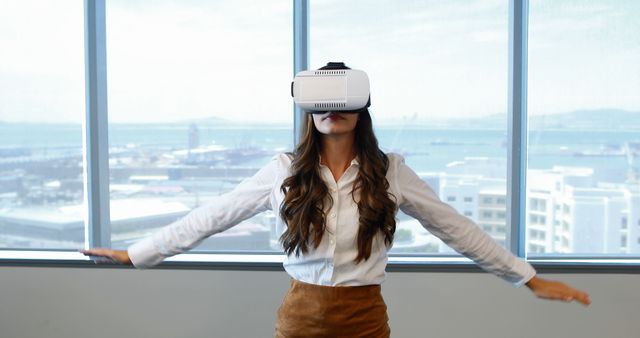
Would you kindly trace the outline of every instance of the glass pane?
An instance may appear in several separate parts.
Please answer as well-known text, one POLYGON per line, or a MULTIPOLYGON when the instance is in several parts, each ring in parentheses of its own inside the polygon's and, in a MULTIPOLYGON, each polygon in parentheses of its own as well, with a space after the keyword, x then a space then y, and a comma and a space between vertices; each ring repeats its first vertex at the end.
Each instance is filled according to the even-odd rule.
MULTIPOLYGON (((310 2, 311 10, 311 68, 318 68, 330 61, 343 61, 350 67, 367 71, 371 82, 371 112, 379 141, 383 150, 402 154, 408 164, 431 186, 441 199, 477 223, 501 243, 505 243, 506 149, 506 125, 508 58, 508 1, 464 1, 448 2, 362 1, 332 1, 310 2)), ((418 221, 400 213, 393 253, 452 254, 452 250, 427 232, 418 221)))
POLYGON ((83 3, 79 1, 15 1, 0 1, 0 248, 63 249, 77 249, 84 246, 85 207, 83 193, 82 123, 84 114, 84 40, 83 3))
MULTIPOLYGON (((107 24, 109 112, 111 219, 113 247, 123 248, 186 214, 190 210, 233 188, 244 178, 252 175, 275 154, 292 148, 292 105, 289 90, 292 74, 292 7, 290 1, 153 1, 112 0, 107 2, 107 24)), ((233 251, 280 250, 274 229, 275 214, 267 211, 205 241, 199 246, 199 250, 228 250, 233 251)))
POLYGON ((640 22, 637 18, 640 3, 636 1, 544 1, 531 1, 529 37, 529 151, 527 179, 527 250, 530 256, 556 255, 560 254, 603 255, 637 254, 640 250, 640 94, 640 22))

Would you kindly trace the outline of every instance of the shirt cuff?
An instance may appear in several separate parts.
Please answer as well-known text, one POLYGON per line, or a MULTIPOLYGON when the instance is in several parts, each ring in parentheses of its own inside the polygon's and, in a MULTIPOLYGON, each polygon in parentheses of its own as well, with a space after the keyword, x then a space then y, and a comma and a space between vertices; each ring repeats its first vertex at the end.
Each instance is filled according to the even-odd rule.
POLYGON ((150 236, 139 241, 129 246, 127 251, 130 259, 132 263, 136 268, 141 269, 145 269, 153 266, 158 264, 165 258, 156 248, 153 242, 153 238, 150 236))
POLYGON ((518 264, 522 264, 523 266, 522 267, 524 271, 523 277, 519 280, 512 283, 514 287, 518 288, 521 287, 534 277, 536 274, 536 270, 527 262, 520 260, 518 260, 518 264))

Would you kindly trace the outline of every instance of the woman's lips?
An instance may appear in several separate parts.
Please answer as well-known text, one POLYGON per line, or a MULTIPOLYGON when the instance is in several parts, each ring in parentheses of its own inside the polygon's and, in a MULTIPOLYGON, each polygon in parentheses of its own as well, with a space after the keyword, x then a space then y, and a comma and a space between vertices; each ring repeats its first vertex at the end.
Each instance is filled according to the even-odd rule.
POLYGON ((337 114, 334 114, 333 113, 329 114, 326 118, 325 116, 325 119, 329 119, 333 121, 341 119, 345 119, 344 118, 337 114))

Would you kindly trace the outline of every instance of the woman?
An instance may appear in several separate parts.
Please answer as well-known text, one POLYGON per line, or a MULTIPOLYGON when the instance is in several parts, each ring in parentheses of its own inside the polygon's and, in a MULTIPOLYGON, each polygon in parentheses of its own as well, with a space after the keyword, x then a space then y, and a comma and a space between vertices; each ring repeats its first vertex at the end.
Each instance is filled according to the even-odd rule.
MULTIPOLYGON (((411 170, 398 154, 385 154, 379 149, 368 108, 345 112, 315 112, 308 114, 305 133, 294 153, 276 155, 270 163, 230 192, 143 240, 129 247, 127 251, 103 249, 81 250, 84 254, 105 257, 96 263, 111 261, 143 268, 153 266, 169 256, 191 249, 209 236, 222 231, 264 210, 280 210, 276 225, 282 234, 280 240, 287 256, 283 265, 291 277, 291 287, 279 310, 276 325, 276 337, 389 337, 390 332, 385 304, 380 292, 380 284, 384 281, 388 250, 391 246, 396 226, 395 217, 398 208, 417 219, 432 233, 488 271, 517 286, 526 284, 537 297, 590 304, 589 295, 562 283, 537 277, 533 268, 500 246, 474 223, 440 200, 430 187, 411 170)), ((319 69, 349 69, 331 65, 319 69)))

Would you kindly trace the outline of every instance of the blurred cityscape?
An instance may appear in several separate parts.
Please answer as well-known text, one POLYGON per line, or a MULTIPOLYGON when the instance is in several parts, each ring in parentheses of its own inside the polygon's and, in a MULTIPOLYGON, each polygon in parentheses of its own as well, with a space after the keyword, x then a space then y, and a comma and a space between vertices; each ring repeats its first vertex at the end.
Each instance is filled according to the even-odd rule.
MULTIPOLYGON (((629 137, 598 140, 586 144, 556 130, 562 142, 544 143, 544 138, 536 139, 536 131, 530 131, 530 165, 527 176, 526 244, 529 255, 556 254, 627 254, 640 252, 640 133, 628 133, 629 137), (531 166, 537 157, 552 154, 553 158, 536 168, 531 166)), ((243 179, 252 175, 275 154, 290 149, 290 130, 280 129, 262 133, 254 129, 230 131, 228 142, 203 141, 206 128, 192 123, 172 132, 180 142, 111 142, 109 159, 110 175, 110 212, 113 247, 122 249, 183 216, 191 210, 206 203, 213 197, 230 190, 243 179), (253 134, 250 142, 234 136, 244 132, 253 134)), ((0 147, 0 249, 76 249, 84 246, 85 209, 83 189, 83 159, 80 144, 0 147)), ((404 130, 402 125, 377 131, 384 150, 403 154, 412 168, 438 193, 441 199, 475 222, 499 242, 505 244, 507 212, 506 205, 506 143, 504 131, 492 131, 490 141, 474 141, 474 131, 440 129, 438 137, 424 140, 431 130, 404 130), (480 151, 469 154, 470 143, 489 151, 489 156, 476 156, 480 151), (404 142, 397 142, 399 133, 405 137, 404 142)), ((236 252, 280 251, 275 225, 275 212, 264 212, 204 241, 197 249, 236 252)), ((453 254, 452 250, 426 231, 419 222, 400 212, 393 253, 453 254)), ((10 124, 0 124, 0 128, 16 128, 10 124)))

